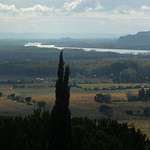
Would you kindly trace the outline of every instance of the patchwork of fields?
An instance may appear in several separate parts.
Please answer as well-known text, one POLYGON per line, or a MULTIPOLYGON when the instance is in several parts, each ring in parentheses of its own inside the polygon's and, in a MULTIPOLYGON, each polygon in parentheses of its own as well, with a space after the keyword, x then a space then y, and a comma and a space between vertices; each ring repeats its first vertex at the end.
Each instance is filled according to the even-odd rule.
MULTIPOLYGON (((134 126, 137 128, 139 128, 150 137, 150 121, 148 117, 144 117, 143 112, 144 108, 150 106, 150 102, 127 102, 126 93, 130 91, 131 92, 135 94, 137 93, 139 89, 137 88, 133 88, 110 90, 102 90, 102 88, 109 88, 113 86, 117 87, 121 86, 126 87, 132 87, 139 86, 139 84, 115 84, 115 85, 111 83, 109 84, 104 84, 97 83, 99 84, 78 84, 83 88, 73 87, 71 89, 70 103, 70 107, 72 114, 72 116, 84 117, 88 117, 92 119, 96 119, 104 117, 108 117, 99 111, 99 109, 101 105, 105 105, 109 106, 113 108, 113 113, 112 118, 118 120, 122 122, 128 122, 130 126, 134 126), (95 102, 94 98, 97 93, 109 94, 107 93, 111 94, 112 100, 123 100, 119 102, 112 102, 109 104, 107 104, 95 102), (134 114, 130 115, 125 112, 129 110, 132 110, 134 114), (96 90, 92 90, 96 87, 98 87, 98 89, 96 90), (90 88, 90 90, 85 90, 85 88, 90 88)), ((28 105, 24 103, 21 103, 13 101, 7 99, 7 95, 14 93, 17 95, 30 96, 32 97, 32 100, 41 101, 45 101, 46 105, 45 109, 49 109, 51 110, 54 104, 55 98, 55 89, 54 85, 50 85, 49 83, 37 83, 39 84, 33 83, 35 84, 26 84, 22 87, 13 88, 13 85, 9 84, 5 85, 0 85, 0 90, 3 94, 3 96, 0 100, 0 115, 20 115, 24 116, 32 113, 35 108, 38 108, 32 105, 28 105)), ((141 87, 149 87, 150 85, 148 84, 140 84, 141 87)))

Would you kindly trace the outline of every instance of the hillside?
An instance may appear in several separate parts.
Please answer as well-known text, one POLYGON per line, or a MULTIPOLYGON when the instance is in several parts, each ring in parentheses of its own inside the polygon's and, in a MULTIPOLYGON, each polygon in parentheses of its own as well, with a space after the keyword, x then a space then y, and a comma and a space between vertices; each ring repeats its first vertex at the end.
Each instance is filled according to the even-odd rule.
POLYGON ((125 36, 121 36, 118 41, 120 44, 132 45, 139 46, 137 45, 142 46, 150 46, 150 41, 149 43, 150 39, 150 31, 146 32, 138 32, 137 34, 133 35, 130 34, 125 36))

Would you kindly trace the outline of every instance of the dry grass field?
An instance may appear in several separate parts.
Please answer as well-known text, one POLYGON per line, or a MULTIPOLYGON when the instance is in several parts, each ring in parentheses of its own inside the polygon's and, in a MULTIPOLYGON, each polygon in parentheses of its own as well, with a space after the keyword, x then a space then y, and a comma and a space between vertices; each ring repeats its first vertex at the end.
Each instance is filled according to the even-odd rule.
POLYGON ((14 116, 18 116, 22 115, 20 116, 25 116, 32 113, 33 111, 33 107, 30 106, 30 107, 27 105, 22 103, 12 102, 12 101, 1 98, 0 101, 0 115, 5 115, 10 116, 8 115, 14 116))
POLYGON ((81 86, 83 88, 90 88, 92 90, 95 88, 99 88, 99 90, 102 90, 104 88, 116 87, 117 89, 120 85, 121 86, 125 88, 130 86, 131 87, 139 86, 143 87, 148 86, 149 88, 150 84, 146 83, 102 83, 94 84, 96 83, 92 84, 78 84, 78 86, 81 86))
MULTIPOLYGON (((73 118, 74 116, 81 117, 88 117, 91 119, 98 119, 104 117, 108 117, 101 113, 99 111, 99 107, 102 105, 107 105, 113 108, 113 113, 112 118, 118 120, 122 122, 128 122, 129 126, 135 126, 135 128, 139 128, 150 137, 150 119, 144 117, 143 112, 144 108, 148 107, 149 106, 150 108, 150 102, 127 102, 126 97, 126 93, 130 91, 131 92, 135 94, 138 92, 138 89, 113 90, 108 90, 88 91, 78 88, 73 87, 72 89, 71 87, 70 107, 72 115, 73 118), (117 100, 120 99, 125 101, 117 102, 113 102, 109 104, 99 103, 95 102, 94 99, 95 95, 99 93, 108 94, 110 94, 113 100, 117 100), (130 115, 129 115, 125 112, 128 110, 132 110, 134 114, 130 115)), ((3 94, 3 96, 0 100, 0 115, 20 115, 24 116, 32 113, 34 109, 33 105, 26 105, 25 103, 21 103, 13 102, 9 100, 7 100, 7 95, 11 93, 14 93, 18 95, 31 96, 33 100, 40 101, 42 100, 46 102, 46 108, 44 109, 52 109, 54 105, 55 97, 55 88, 53 87, 49 87, 48 84, 29 84, 24 86, 26 87, 24 88, 17 88, 13 89, 13 85, 2 85, 0 86, 0 90, 3 94)), ((93 84, 95 85, 91 85, 91 87, 98 86, 107 86, 109 85, 101 84, 102 85, 98 84, 99 85, 93 84)), ((125 86, 130 86, 129 84, 125 84, 125 86)), ((145 83, 140 85, 145 86, 145 83)))

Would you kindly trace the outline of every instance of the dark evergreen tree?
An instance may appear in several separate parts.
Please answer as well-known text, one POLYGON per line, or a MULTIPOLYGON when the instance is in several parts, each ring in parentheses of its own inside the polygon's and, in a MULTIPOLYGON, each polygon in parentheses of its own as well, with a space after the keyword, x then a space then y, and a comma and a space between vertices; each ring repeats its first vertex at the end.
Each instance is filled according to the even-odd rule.
POLYGON ((141 90, 140 89, 138 95, 139 101, 145 101, 145 91, 143 87, 141 90))
POLYGON ((63 50, 60 54, 59 62, 58 67, 58 78, 56 82, 56 92, 55 90, 56 95, 56 99, 55 104, 51 113, 51 133, 50 144, 51 144, 49 149, 55 150, 59 150, 63 149, 66 150, 71 149, 71 113, 68 106, 69 106, 70 90, 70 86, 68 85, 69 75, 69 67, 68 65, 65 69, 65 74, 64 71, 64 67, 63 54, 63 50))
POLYGON ((0 97, 4 96, 3 95, 2 91, 1 93, 0 91, 0 97))
POLYGON ((146 96, 146 101, 149 101, 150 99, 150 89, 147 89, 145 94, 146 96))

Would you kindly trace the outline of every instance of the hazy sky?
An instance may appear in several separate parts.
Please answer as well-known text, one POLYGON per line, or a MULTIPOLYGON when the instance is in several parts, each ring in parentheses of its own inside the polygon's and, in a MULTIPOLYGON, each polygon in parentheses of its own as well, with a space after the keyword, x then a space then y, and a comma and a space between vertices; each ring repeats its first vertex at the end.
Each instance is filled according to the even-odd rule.
POLYGON ((37 32, 60 33, 118 33, 135 33, 139 31, 146 31, 150 30, 150 0, 0 0, 0 32, 37 32))

